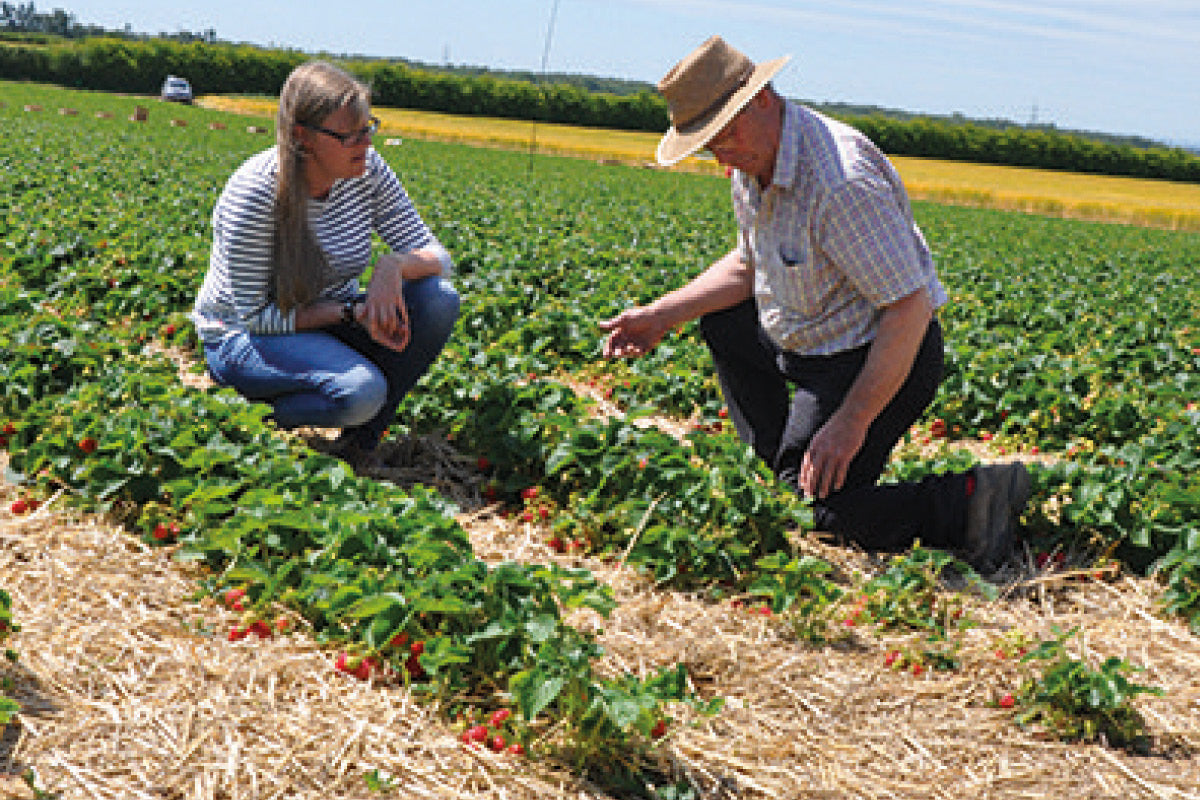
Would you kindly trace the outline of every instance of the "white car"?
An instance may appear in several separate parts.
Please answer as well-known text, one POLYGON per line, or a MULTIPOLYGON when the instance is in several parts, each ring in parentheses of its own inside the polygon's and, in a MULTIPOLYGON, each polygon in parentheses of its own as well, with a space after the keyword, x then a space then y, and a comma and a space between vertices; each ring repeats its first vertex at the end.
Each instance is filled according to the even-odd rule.
POLYGON ((192 89, 189 83, 185 78, 169 75, 164 82, 162 86, 160 95, 162 100, 186 103, 191 103, 193 99, 192 89))

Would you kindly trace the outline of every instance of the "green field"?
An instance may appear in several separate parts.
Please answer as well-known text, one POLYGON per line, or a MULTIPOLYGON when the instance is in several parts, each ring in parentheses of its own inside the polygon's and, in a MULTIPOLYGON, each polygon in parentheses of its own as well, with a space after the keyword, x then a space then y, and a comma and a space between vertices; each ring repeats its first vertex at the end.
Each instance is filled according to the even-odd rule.
MULTIPOLYGON (((197 358, 186 316, 206 268, 211 208, 232 169, 271 141, 226 113, 151 102, 148 122, 129 122, 136 99, 0 83, 0 166, 10 183, 0 200, 0 407, 11 497, 49 500, 120 524, 145 552, 168 544, 202 596, 246 591, 237 626, 285 615, 304 633, 307 652, 375 659, 380 696, 406 692, 434 709, 454 758, 463 728, 502 708, 514 714, 501 728, 534 758, 513 767, 462 755, 479 796, 557 796, 553 785, 598 786, 599 796, 702 797, 726 780, 737 797, 789 796, 790 791, 870 793, 884 774, 922 796, 940 780, 880 758, 853 731, 777 758, 776 683, 800 699, 781 724, 792 747, 839 714, 820 693, 894 680, 897 696, 854 712, 881 721, 898 708, 964 725, 931 733, 909 719, 923 749, 1033 762, 1026 773, 1069 782, 1072 792, 1143 791, 1145 769, 1164 793, 1195 785, 1200 737, 1194 726, 1194 640, 1187 627, 1200 621, 1200 322, 1200 235, 920 203, 914 207, 952 300, 941 312, 948 344, 947 376, 929 416, 897 451, 889 475, 904 478, 1018 453, 1033 459, 1034 499, 1023 521, 1024 563, 998 579, 1004 596, 948 578, 948 557, 918 549, 893 561, 852 561, 811 541, 808 509, 779 488, 722 422, 720 396, 698 331, 687 325, 639 362, 603 362, 596 321, 681 284, 734 244, 726 180, 427 141, 380 148, 455 261, 463 312, 449 350, 401 409, 390 436, 438 441, 470 466, 456 487, 370 480, 280 433, 233 393, 185 387, 163 347, 197 358), (1055 577, 1055 552, 1075 571, 1061 585, 1133 603, 1152 592, 1145 614, 1188 657, 1144 664, 1156 651, 1131 647, 1148 623, 1134 612, 1116 634, 1105 615, 1063 614, 1064 624, 1086 625, 1084 653, 1022 615, 1019 604, 1055 577), (694 615, 724 614, 731 599, 769 613, 736 622, 710 650, 686 625, 656 627, 661 610, 688 604, 694 615), (476 519, 486 497, 515 515, 503 558, 481 555, 476 519), (1124 682, 1140 664, 1153 671, 1138 682, 1177 684, 1145 718, 1129 704, 1139 693, 1124 682), (1038 659, 1000 671, 993 653, 1028 647, 1038 659), (1102 779, 1072 761, 1078 753, 1123 766, 1102 779), (613 570, 636 574, 640 604, 614 588, 613 570), (596 633, 605 626, 641 632, 636 649, 596 633), (605 417, 572 387, 589 387, 617 414, 605 417), (882 654, 901 661, 922 683, 901 683, 882 654), (685 441, 640 420, 686 422, 685 441), (1013 712, 996 707, 1001 678, 1018 697, 1013 712), (417 662, 397 645, 399 635, 425 645, 417 662), (944 419, 950 438, 928 441, 933 418, 944 419), (742 679, 758 687, 722 710, 742 679), (778 672, 738 675, 768 657, 778 672), (1106 741, 1149 756, 1110 755, 1106 741), (839 752, 856 755, 838 782, 839 752)), ((219 734, 176 749, 180 775, 225 769, 219 734)), ((1027 780, 998 769, 977 789, 992 796, 1021 797, 1027 780)), ((212 613, 188 646, 228 647, 212 613)), ((58 790, 71 784, 71 772, 37 747, 58 790)), ((20 559, 6 559, 0 589, 22 585, 20 559)), ((362 781, 367 756, 336 774, 362 781)), ((15 623, 34 613, 16 592, 15 623)), ((447 768, 430 755, 429 773, 447 768)))

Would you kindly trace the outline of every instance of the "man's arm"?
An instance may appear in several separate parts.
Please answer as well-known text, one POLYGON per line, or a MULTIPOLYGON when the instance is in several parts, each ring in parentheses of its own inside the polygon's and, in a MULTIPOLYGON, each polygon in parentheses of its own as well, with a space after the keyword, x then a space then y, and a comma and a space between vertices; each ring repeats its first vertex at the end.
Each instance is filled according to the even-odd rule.
POLYGON ((896 394, 908 376, 933 314, 933 304, 926 289, 920 289, 894 302, 882 311, 876 336, 869 348, 866 362, 840 406, 814 436, 802 462, 799 479, 801 490, 810 497, 822 498, 842 487, 850 464, 865 440, 868 428, 896 394))
POLYGON ((708 313, 733 306, 750 297, 753 291, 753 269, 741 257, 735 248, 686 285, 664 295, 647 305, 626 310, 616 317, 599 323, 600 327, 610 332, 602 350, 605 357, 634 357, 643 355, 650 351, 671 328, 708 313))

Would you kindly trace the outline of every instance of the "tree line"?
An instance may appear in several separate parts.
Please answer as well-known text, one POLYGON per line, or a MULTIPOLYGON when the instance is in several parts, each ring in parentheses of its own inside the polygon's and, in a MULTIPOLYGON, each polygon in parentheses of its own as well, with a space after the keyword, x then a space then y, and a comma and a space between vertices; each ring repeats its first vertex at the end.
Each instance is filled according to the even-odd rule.
MULTIPOLYGON (((51 36, 30 42, 28 34, 6 34, 0 25, 0 78, 53 83, 76 88, 156 94, 166 74, 187 76, 197 94, 276 94, 290 70, 313 55, 304 52, 211 41, 206 38, 129 38, 95 37, 62 39, 51 36)), ((591 91, 569 83, 504 78, 488 73, 434 71, 391 60, 338 57, 334 59, 371 86, 376 105, 472 115, 532 120, 628 130, 663 131, 670 125, 665 101, 649 89, 623 94, 591 91)), ((921 117, 899 119, 879 114, 832 114, 861 130, 886 153, 1200 183, 1200 158, 1180 148, 1143 147, 1100 141, 1054 129, 994 126, 921 117)), ((0 12, 12 7, 0 3, 0 12)))

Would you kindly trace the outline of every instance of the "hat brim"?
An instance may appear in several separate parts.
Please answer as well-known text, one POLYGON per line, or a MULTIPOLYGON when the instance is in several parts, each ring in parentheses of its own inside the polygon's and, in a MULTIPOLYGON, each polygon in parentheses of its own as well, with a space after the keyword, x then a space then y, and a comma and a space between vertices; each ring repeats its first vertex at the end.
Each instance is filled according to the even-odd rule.
POLYGON ((758 64, 746 83, 730 96, 726 102, 710 114, 681 129, 672 126, 664 135, 658 145, 655 156, 657 163, 663 166, 671 166, 688 156, 704 148, 711 139, 738 113, 743 109, 758 92, 765 85, 790 61, 791 55, 758 64))

